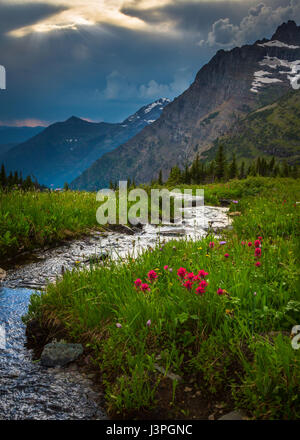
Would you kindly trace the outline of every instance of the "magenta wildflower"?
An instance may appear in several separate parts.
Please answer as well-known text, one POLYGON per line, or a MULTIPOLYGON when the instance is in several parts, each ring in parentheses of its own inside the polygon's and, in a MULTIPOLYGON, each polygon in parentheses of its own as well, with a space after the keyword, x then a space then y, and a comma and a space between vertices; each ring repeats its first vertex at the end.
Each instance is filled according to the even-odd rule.
POLYGON ((198 294, 202 296, 205 292, 205 288, 204 288, 200 286, 199 285, 196 289, 196 294, 198 294))
POLYGON ((178 269, 177 274, 180 278, 184 278, 187 272, 188 271, 184 268, 182 267, 178 269))
POLYGON ((203 270, 199 270, 198 275, 198 277, 203 279, 208 276, 208 273, 203 270))
POLYGON ((188 280, 183 284, 183 288, 184 287, 189 290, 191 290, 193 286, 193 283, 189 280, 188 280))
POLYGON ((134 283, 136 288, 140 287, 142 284, 142 280, 140 279, 136 279, 134 283))
POLYGON ((192 271, 191 273, 187 273, 185 277, 187 279, 191 281, 193 281, 195 277, 194 273, 192 271))
POLYGON ((148 284, 144 283, 140 286, 140 287, 143 292, 148 291, 150 291, 151 290, 148 284))
POLYGON ((256 257, 260 257, 262 253, 261 249, 260 248, 256 248, 255 251, 255 255, 256 257))
POLYGON ((157 273, 153 270, 152 270, 148 272, 148 279, 150 280, 154 280, 158 278, 158 277, 157 273))

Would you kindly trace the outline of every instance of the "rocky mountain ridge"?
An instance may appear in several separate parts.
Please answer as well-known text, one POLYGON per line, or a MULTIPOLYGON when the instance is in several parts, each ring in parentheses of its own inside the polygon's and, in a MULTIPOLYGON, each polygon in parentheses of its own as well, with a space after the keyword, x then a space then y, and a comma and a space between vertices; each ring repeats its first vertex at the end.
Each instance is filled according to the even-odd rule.
POLYGON ((160 118, 114 151, 104 155, 72 183, 72 188, 94 190, 107 186, 110 180, 116 181, 133 177, 137 183, 149 182, 158 176, 159 170, 163 169, 163 177, 167 177, 171 167, 178 163, 182 167, 191 163, 197 153, 201 155, 212 147, 215 140, 224 135, 241 119, 254 110, 272 103, 286 94, 299 79, 297 68, 300 64, 300 27, 291 21, 279 27, 271 40, 263 39, 253 44, 235 48, 229 51, 221 50, 199 71, 193 83, 188 89, 165 108, 160 118))

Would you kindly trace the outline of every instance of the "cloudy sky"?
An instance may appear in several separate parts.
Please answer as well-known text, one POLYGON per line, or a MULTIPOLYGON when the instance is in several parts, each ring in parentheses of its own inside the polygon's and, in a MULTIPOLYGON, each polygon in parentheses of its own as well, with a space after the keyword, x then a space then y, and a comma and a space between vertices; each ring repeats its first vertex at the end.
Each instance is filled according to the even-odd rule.
POLYGON ((113 122, 122 120, 142 106, 160 97, 174 98, 184 91, 192 82, 197 72, 220 48, 229 49, 235 46, 253 42, 264 37, 270 37, 278 25, 292 18, 300 25, 300 0, 168 0, 0 0, 0 64, 7 69, 7 90, 0 90, 0 125, 45 125, 74 115, 94 121, 104 120, 113 122))

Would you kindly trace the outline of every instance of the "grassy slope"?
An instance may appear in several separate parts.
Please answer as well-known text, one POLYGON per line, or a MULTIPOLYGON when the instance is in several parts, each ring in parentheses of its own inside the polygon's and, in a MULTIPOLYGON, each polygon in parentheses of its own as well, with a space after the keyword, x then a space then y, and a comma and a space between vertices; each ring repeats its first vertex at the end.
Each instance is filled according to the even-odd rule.
POLYGON ((65 238, 84 232, 89 228, 96 228, 96 210, 99 205, 96 201, 95 194, 87 193, 66 192, 62 193, 48 193, 15 191, 8 193, 4 193, 0 191, 0 259, 11 256, 23 250, 28 250, 58 241, 65 238))
MULTIPOLYGON (((235 152, 239 161, 244 160, 247 162, 259 156, 264 157, 269 159, 273 156, 279 160, 287 159, 289 163, 299 163, 300 159, 300 92, 295 91, 289 93, 272 105, 269 105, 249 114, 248 116, 237 124, 230 136, 219 139, 219 142, 223 144, 229 157, 235 152)), ((206 155, 209 160, 214 159, 218 146, 216 144, 206 155)))
POLYGON ((210 198, 223 196, 239 200, 238 209, 244 214, 234 220, 234 230, 223 235, 228 244, 221 246, 216 238, 209 237, 199 242, 171 242, 160 248, 147 251, 139 259, 128 258, 126 264, 109 263, 105 266, 92 266, 90 270, 75 271, 66 274, 61 282, 49 286, 43 296, 33 295, 27 319, 39 319, 42 325, 51 321, 62 324, 67 329, 70 340, 83 342, 93 351, 96 364, 103 376, 109 413, 126 414, 163 405, 176 417, 181 411, 189 418, 191 397, 201 393, 199 404, 205 397, 209 401, 220 396, 227 396, 255 417, 294 419, 300 416, 300 351, 293 350, 288 335, 293 325, 299 324, 300 304, 300 293, 298 288, 299 248, 297 222, 300 207, 294 203, 300 199, 299 181, 284 179, 265 179, 253 178, 246 181, 209 186, 206 191, 210 198), (201 297, 181 286, 177 276, 177 269, 182 266, 197 273, 201 268, 209 272, 207 292, 201 297), (167 381, 153 369, 155 362, 184 377, 184 384, 176 386, 176 382, 167 381), (253 241, 259 236, 263 236, 261 267, 255 267, 254 249, 241 245, 241 240, 253 241), (157 270, 158 278, 151 286, 151 291, 144 293, 134 288, 134 280, 140 278, 145 282, 150 269, 157 270), (181 404, 180 392, 187 384, 191 392, 185 403, 181 404), (162 405, 161 396, 166 387, 169 391, 169 400, 162 405), (227 293, 218 297, 218 288, 226 289, 227 293), (216 244, 213 249, 208 246, 212 239, 216 244), (172 272, 164 270, 165 264, 172 268, 172 272), (272 331, 279 332, 278 336, 270 336, 272 331), (151 319, 150 328, 145 324, 151 319))

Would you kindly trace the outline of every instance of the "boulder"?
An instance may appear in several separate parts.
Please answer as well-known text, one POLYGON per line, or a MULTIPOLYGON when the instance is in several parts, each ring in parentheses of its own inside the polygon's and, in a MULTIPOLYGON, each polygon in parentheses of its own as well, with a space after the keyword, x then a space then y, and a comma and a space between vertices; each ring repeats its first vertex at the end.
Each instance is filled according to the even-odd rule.
POLYGON ((41 365, 48 367, 64 366, 71 362, 75 361, 83 352, 83 346, 80 344, 73 344, 62 342, 52 342, 45 346, 41 356, 41 365))
POLYGON ((236 410, 224 415, 217 420, 247 420, 247 416, 246 415, 243 411, 237 410, 236 410))
POLYGON ((4 280, 6 276, 6 271, 4 269, 0 268, 0 282, 4 280))

